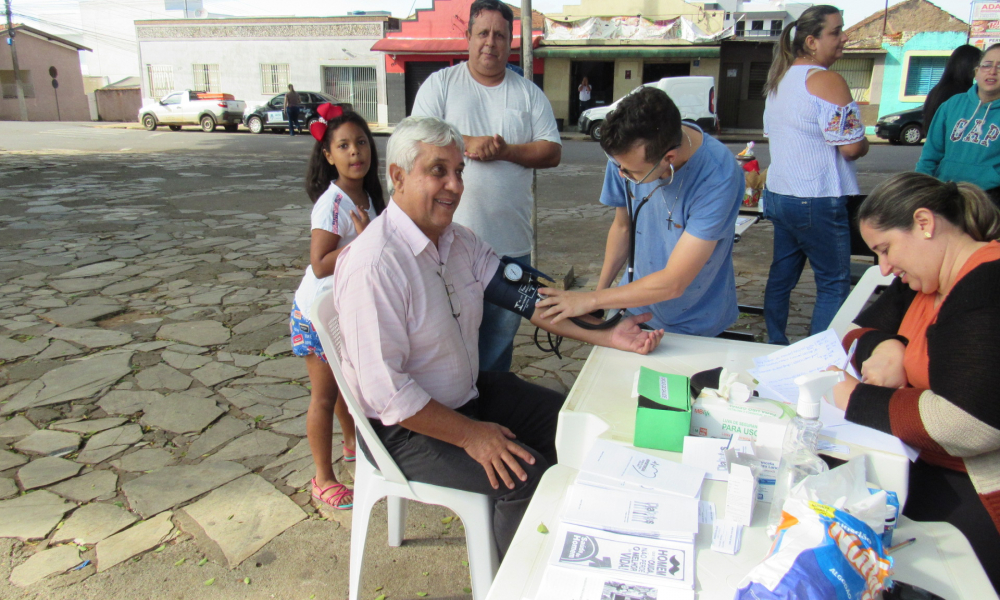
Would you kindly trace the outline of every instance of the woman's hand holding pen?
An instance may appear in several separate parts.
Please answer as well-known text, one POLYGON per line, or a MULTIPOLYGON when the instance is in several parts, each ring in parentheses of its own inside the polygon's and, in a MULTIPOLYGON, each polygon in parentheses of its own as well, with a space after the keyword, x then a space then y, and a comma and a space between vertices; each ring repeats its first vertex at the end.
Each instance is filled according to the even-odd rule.
POLYGON ((894 388, 901 388, 907 385, 907 378, 904 365, 905 347, 903 343, 895 339, 891 339, 882 342, 874 349, 871 355, 861 366, 862 381, 869 384, 894 388))

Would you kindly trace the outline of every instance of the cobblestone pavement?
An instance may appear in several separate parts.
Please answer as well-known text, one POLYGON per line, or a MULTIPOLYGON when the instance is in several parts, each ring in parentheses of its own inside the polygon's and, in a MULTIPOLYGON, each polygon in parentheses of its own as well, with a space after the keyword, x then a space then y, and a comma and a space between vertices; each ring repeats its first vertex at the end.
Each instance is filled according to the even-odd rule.
MULTIPOLYGON (((303 360, 290 356, 287 319, 292 295, 302 275, 308 244, 308 210, 302 205, 298 174, 249 181, 246 173, 281 165, 298 173, 302 161, 270 157, 242 163, 239 173, 207 168, 204 160, 169 154, 87 156, 83 173, 75 155, 6 153, 0 159, 0 597, 93 598, 346 598, 351 512, 320 513, 311 504, 307 485, 314 471, 304 434, 309 384, 303 360), (271 208, 257 212, 217 207, 218 198, 244 195, 269 196, 271 208), (167 179, 197 182, 179 191, 164 191, 167 179)), ((362 598, 469 597, 462 525, 442 508, 413 506, 403 548, 386 548, 384 507, 377 509, 371 524, 362 598)), ((590 255, 565 249, 545 269, 574 264, 580 287, 596 282, 610 209, 585 205, 541 209, 539 228, 564 245, 587 238, 590 255)), ((515 372, 561 392, 570 389, 591 348, 566 339, 562 359, 534 347, 528 326, 516 337, 515 372)), ((761 305, 770 253, 770 226, 760 223, 744 236, 735 253, 741 302, 761 305)), ((794 298, 790 332, 798 338, 806 332, 809 300, 816 293, 807 273, 794 298)), ((744 315, 735 327, 760 335, 761 317, 744 315)), ((336 450, 332 459, 344 480, 352 477, 336 450)), ((570 165, 552 175, 579 176, 570 165)))

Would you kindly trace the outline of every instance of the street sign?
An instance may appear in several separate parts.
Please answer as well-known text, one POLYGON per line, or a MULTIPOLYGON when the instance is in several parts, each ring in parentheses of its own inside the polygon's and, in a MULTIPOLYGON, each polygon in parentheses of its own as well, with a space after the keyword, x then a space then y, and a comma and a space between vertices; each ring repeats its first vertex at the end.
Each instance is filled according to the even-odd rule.
POLYGON ((52 81, 51 83, 53 88, 56 89, 59 87, 58 81, 56 79, 52 79, 52 81))
POLYGON ((57 70, 55 66, 50 66, 48 71, 50 76, 54 79, 57 77, 57 70))

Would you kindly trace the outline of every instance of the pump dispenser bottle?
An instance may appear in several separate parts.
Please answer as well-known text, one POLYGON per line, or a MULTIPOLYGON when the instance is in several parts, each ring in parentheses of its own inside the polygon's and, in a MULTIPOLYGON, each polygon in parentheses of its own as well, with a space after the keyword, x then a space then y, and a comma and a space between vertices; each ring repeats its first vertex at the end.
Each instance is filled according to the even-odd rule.
POLYGON ((843 373, 839 371, 823 371, 800 376, 793 381, 799 388, 799 397, 797 407, 797 415, 787 427, 785 434, 774 493, 766 529, 768 535, 773 538, 781 521, 782 509, 785 500, 793 487, 808 476, 828 471, 827 465, 817 454, 817 437, 823 426, 819 420, 820 404, 823 396, 832 390, 833 386, 843 380, 843 373))

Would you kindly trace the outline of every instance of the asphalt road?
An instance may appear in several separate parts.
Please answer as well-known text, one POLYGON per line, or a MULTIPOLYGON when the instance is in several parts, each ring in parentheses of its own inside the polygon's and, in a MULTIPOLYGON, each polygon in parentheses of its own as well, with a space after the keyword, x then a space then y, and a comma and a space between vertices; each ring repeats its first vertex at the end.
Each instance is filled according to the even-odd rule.
MULTIPOLYGON (((123 153, 181 152, 226 157, 264 155, 307 156, 313 140, 307 135, 293 137, 269 132, 256 136, 245 130, 229 134, 221 130, 208 134, 192 126, 176 133, 163 127, 154 132, 94 123, 38 123, 0 122, 0 151, 74 152, 123 153)), ((921 147, 893 146, 879 143, 873 144, 869 155, 857 162, 859 181, 863 193, 867 193, 888 174, 911 170, 919 157, 921 147)), ((605 158, 598 144, 591 141, 568 141, 564 142, 562 167, 586 168, 603 166, 605 158)), ((577 198, 595 193, 588 182, 580 182, 588 189, 582 189, 570 179, 561 178, 556 194, 577 198)), ((770 163, 769 146, 762 142, 754 149, 763 167, 770 163)), ((378 145, 384 159, 386 136, 378 136, 378 145)), ((737 153, 743 144, 727 144, 737 153)))

